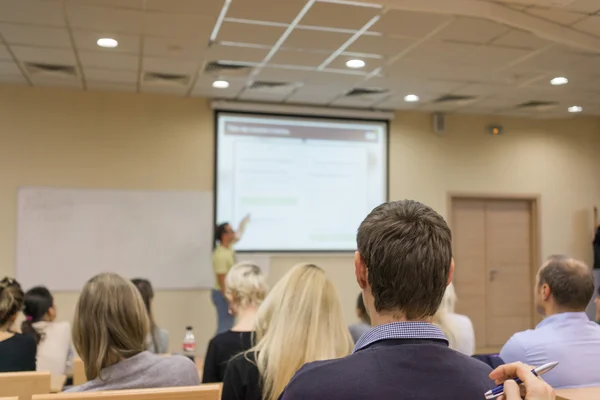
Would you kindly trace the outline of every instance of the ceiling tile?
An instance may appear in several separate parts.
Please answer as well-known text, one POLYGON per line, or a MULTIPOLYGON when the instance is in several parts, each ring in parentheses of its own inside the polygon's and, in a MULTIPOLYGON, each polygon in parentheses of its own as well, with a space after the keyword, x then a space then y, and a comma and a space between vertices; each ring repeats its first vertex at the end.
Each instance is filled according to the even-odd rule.
POLYGON ((138 75, 136 71, 114 70, 109 70, 90 68, 86 68, 84 71, 86 81, 103 82, 135 85, 137 83, 137 79, 138 75))
POLYGON ((169 84, 143 84, 140 92, 149 93, 154 93, 176 95, 182 96, 187 93, 188 89, 186 86, 182 86, 169 84))
POLYGON ((361 108, 368 107, 370 108, 372 104, 376 103, 381 102, 390 96, 390 94, 386 93, 384 94, 369 96, 354 96, 350 97, 344 96, 340 97, 333 102, 332 103, 333 106, 352 107, 356 107, 361 108))
POLYGON ((238 98, 241 100, 257 101, 262 102, 280 102, 284 100, 291 92, 281 93, 268 93, 262 92, 258 90, 251 90, 245 89, 238 98))
POLYGON ((586 61, 586 55, 574 53, 569 49, 558 47, 554 47, 531 57, 516 65, 519 69, 525 69, 543 71, 552 71, 558 69, 567 68, 575 64, 586 61))
POLYGON ((42 75, 38 76, 31 76, 31 80, 34 86, 41 86, 75 88, 82 89, 81 80, 77 77, 51 77, 42 75))
POLYGON ((386 57, 394 56, 407 48, 415 42, 413 39, 384 36, 378 36, 362 35, 347 48, 346 51, 351 52, 374 54, 377 54, 386 57))
POLYGON ((109 53, 121 53, 121 52, 134 54, 138 54, 140 49, 140 35, 122 34, 115 34, 108 32, 81 30, 75 30, 73 34, 76 46, 79 50, 92 50, 109 53), (119 42, 118 47, 112 49, 99 47, 96 43, 98 39, 108 37, 113 38, 119 42))
POLYGON ((85 69, 89 68, 123 70, 127 70, 138 71, 139 57, 134 55, 93 51, 79 51, 79 58, 82 65, 85 69))
POLYGON ((574 0, 569 2, 565 7, 567 9, 579 12, 588 13, 595 13, 600 11, 600 5, 597 0, 574 0))
POLYGON ((365 82, 364 85, 391 89, 399 93, 403 96, 409 94, 416 94, 420 96, 425 93, 449 93, 464 85, 463 83, 451 81, 428 79, 417 80, 407 76, 405 77, 380 77, 372 78, 365 82))
POLYGON ((200 0, 202 1, 194 0, 146 0, 146 10, 157 11, 168 13, 195 14, 199 14, 210 17, 216 18, 219 14, 226 0, 200 0))
POLYGON ((206 51, 205 47, 206 43, 203 39, 197 38, 167 38, 148 36, 144 40, 144 53, 146 56, 169 57, 175 57, 194 60, 198 60, 203 57, 206 51))
POLYGON ((278 50, 268 63, 271 65, 275 64, 280 65, 289 65, 307 67, 317 67, 326 60, 329 55, 328 53, 318 53, 305 51, 283 50, 278 50))
POLYGON ((572 27, 577 30, 597 36, 600 36, 600 16, 591 16, 579 22, 575 23, 572 27))
POLYGON ((342 33, 300 29, 294 29, 283 45, 285 47, 302 49, 321 50, 325 50, 334 51, 341 47, 351 36, 351 34, 342 33))
POLYGON ((74 4, 78 4, 98 6, 103 7, 114 8, 118 8, 138 10, 144 10, 144 0, 65 0, 69 5, 74 4))
POLYGON ((0 73, 0 83, 7 84, 17 84, 22 85, 27 83, 26 79, 21 75, 11 75, 9 74, 5 75, 0 73))
POLYGON ((360 75, 346 74, 338 72, 322 71, 307 71, 305 81, 311 84, 324 86, 327 85, 332 85, 336 86, 340 85, 345 86, 349 86, 357 84, 363 80, 364 76, 360 75))
POLYGON ((61 27, 65 27, 66 25, 62 10, 62 4, 57 1, 29 0, 0 0, 0 22, 22 23, 61 27))
POLYGON ((449 93, 464 95, 481 97, 488 96, 496 95, 497 93, 504 92, 511 89, 508 85, 494 85, 478 83, 470 83, 454 90, 449 93))
POLYGON ((1 43, 0 44, 0 60, 12 60, 12 56, 11 55, 8 51, 6 47, 6 46, 1 43))
POLYGON ((102 91, 117 92, 132 92, 130 93, 136 92, 137 88, 136 84, 123 84, 107 82, 101 82, 91 81, 87 80, 86 85, 88 90, 102 91))
POLYGON ((215 23, 215 18, 194 14, 168 14, 153 12, 148 12, 144 14, 144 31, 145 35, 186 39, 193 38, 197 38, 204 39, 206 45, 207 45, 215 23))
POLYGON ((509 29, 508 27, 492 21, 480 18, 457 17, 452 22, 437 35, 436 34, 435 39, 454 41, 483 44, 488 42, 497 37, 507 32, 509 29))
POLYGON ((16 63, 7 61, 0 61, 0 75, 21 75, 21 72, 19 68, 16 63))
POLYGON ((149 71, 158 73, 175 74, 184 74, 193 75, 198 69, 200 63, 197 62, 185 60, 153 57, 144 57, 143 64, 144 71, 149 71))
POLYGON ((62 28, 45 27, 32 25, 25 25, 0 23, 0 33, 6 42, 12 45, 26 45, 33 46, 56 47, 71 48, 70 38, 66 29, 62 28))
POLYGON ((263 61, 270 50, 264 49, 260 49, 245 47, 217 45, 210 46, 206 54, 207 61, 229 61, 253 63, 259 63, 263 61))
POLYGON ((60 49, 42 48, 18 46, 11 46, 12 50, 19 61, 24 62, 46 63, 64 65, 75 65, 75 57, 72 50, 60 49))
MULTIPOLYGON (((340 55, 333 60, 326 68, 330 69, 351 70, 346 66, 346 62, 357 57, 355 57, 344 55, 340 55)), ((379 67, 382 66, 385 61, 384 59, 368 58, 364 58, 365 64, 367 65, 363 68, 351 71, 362 72, 370 72, 379 67)))
POLYGON ((119 33, 127 33, 138 34, 141 32, 142 20, 142 12, 137 10, 109 8, 85 5, 77 3, 68 3, 67 12, 71 26, 75 29, 86 29, 119 33))
POLYGON ((371 29, 372 31, 379 32, 390 35, 397 35, 416 38, 422 38, 444 23, 449 21, 452 17, 443 15, 411 12, 396 10, 389 10, 371 29))
POLYGON ((258 70, 255 76, 256 80, 263 80, 285 82, 303 82, 306 78, 308 71, 304 70, 281 68, 269 67, 265 67, 258 70))
POLYGON ((493 66, 498 68, 525 56, 529 54, 529 50, 466 44, 446 42, 440 42, 431 40, 418 47, 405 56, 409 59, 419 61, 425 61, 433 63, 443 63, 449 65, 493 66))
POLYGON ((325 2, 317 2, 312 6, 308 12, 300 22, 301 25, 317 26, 333 28, 348 29, 359 30, 374 17, 382 12, 381 8, 360 6, 325 2))
POLYGON ((553 8, 539 8, 535 7, 527 10, 526 13, 557 23, 562 25, 569 26, 578 21, 579 21, 585 17, 581 14, 572 12, 553 8))
POLYGON ((227 17, 262 21, 289 23, 293 21, 306 4, 306 0, 255 0, 253 1, 232 1, 227 13, 227 17))
POLYGON ((518 48, 529 49, 539 49, 543 47, 553 45, 553 43, 543 39, 537 37, 530 33, 524 31, 513 29, 498 38, 492 42, 494 45, 518 48))
POLYGON ((229 22, 224 22, 216 39, 220 42, 230 42, 254 44, 268 45, 271 46, 277 42, 286 29, 283 27, 264 25, 229 22))
POLYGON ((287 103, 306 104, 312 104, 325 105, 335 100, 338 96, 346 91, 347 87, 331 86, 307 85, 296 89, 298 90, 287 98, 287 103))

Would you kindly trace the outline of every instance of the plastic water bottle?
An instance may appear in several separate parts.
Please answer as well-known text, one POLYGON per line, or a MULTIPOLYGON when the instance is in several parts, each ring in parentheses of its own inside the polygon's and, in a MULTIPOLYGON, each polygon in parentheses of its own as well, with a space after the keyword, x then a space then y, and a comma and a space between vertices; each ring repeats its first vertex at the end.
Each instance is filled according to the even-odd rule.
POLYGON ((194 361, 196 350, 196 342, 192 326, 187 326, 185 334, 183 341, 183 354, 189 358, 194 361))

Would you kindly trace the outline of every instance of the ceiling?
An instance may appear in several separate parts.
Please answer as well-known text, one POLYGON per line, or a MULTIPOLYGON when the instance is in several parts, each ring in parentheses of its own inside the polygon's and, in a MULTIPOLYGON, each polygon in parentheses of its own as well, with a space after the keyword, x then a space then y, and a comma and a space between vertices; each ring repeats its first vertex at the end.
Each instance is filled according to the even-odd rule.
POLYGON ((517 0, 497 2, 482 0, 366 0, 362 1, 312 0, 0 0, 0 82, 39 86, 55 86, 94 90, 164 93, 179 96, 194 96, 236 100, 375 109, 401 109, 553 117, 566 116, 568 106, 581 105, 585 114, 600 115, 600 0, 517 0), (102 49, 95 43, 102 36, 119 40, 118 48, 102 49), (345 62, 356 57, 367 63, 363 69, 348 69, 345 62), (548 81, 555 76, 567 76, 570 82, 563 86, 551 86, 548 81), (211 84, 218 79, 228 80, 230 87, 216 90, 211 84), (375 93, 347 97, 353 89, 372 89, 375 93), (552 102, 542 107, 517 108, 527 102, 552 102), (406 103, 403 97, 414 93, 421 98, 418 103, 406 103), (48 65, 68 67, 48 72, 48 65), (480 6, 482 19, 472 14, 480 6), (455 101, 435 101, 448 96, 455 101))

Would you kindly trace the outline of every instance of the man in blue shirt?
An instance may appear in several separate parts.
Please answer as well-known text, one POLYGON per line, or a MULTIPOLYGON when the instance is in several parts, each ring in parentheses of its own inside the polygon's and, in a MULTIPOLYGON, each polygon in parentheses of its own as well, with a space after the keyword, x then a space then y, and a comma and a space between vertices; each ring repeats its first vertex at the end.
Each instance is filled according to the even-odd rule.
POLYGON ((592 271, 582 262, 566 256, 551 256, 539 270, 534 291, 536 305, 540 313, 546 317, 535 329, 517 333, 511 337, 501 350, 500 357, 507 363, 518 361, 531 365, 539 366, 557 360, 560 364, 553 370, 544 375, 544 379, 555 388, 564 388, 600 385, 600 374, 592 367, 600 358, 600 326, 590 320, 584 312, 594 292, 594 281, 592 271))
POLYGON ((484 363, 450 349, 446 337, 440 329, 431 323, 434 315, 440 304, 447 285, 451 282, 454 269, 451 248, 451 232, 443 218, 432 209, 418 202, 405 200, 382 204, 373 210, 360 225, 357 235, 357 251, 354 259, 356 279, 361 289, 365 305, 374 327, 360 338, 352 355, 341 359, 309 363, 299 370, 279 398, 283 400, 329 400, 333 399, 348 400, 376 399, 381 400, 421 400, 442 399, 481 400, 494 383, 488 376, 492 370, 484 363))

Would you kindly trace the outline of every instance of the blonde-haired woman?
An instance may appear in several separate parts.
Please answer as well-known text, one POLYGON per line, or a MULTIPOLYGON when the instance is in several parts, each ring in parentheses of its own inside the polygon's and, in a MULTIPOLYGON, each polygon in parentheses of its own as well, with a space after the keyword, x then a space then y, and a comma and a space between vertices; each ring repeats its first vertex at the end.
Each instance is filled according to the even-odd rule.
POLYGON ((232 357, 251 348, 256 315, 258 308, 267 295, 268 289, 264 275, 259 267, 250 263, 243 263, 233 266, 226 276, 225 283, 226 291, 225 295, 229 304, 230 314, 236 318, 236 323, 232 329, 216 335, 209 343, 205 359, 202 379, 203 383, 223 382, 227 365, 232 357))
POLYGON ((230 361, 224 378, 222 400, 275 400, 299 368, 308 362, 339 358, 350 354, 353 348, 353 342, 343 318, 337 291, 322 269, 312 264, 301 264, 294 267, 276 284, 259 309, 256 322, 256 337, 257 343, 252 349, 230 361))
POLYGON ((470 356, 474 354, 475 350, 475 335, 473 325, 469 317, 455 313, 455 306, 457 301, 457 297, 455 291, 454 286, 451 282, 447 287, 441 304, 434 317, 434 323, 440 327, 448 339, 450 348, 470 356))
POLYGON ((194 363, 183 356, 163 357, 146 351, 146 341, 150 328, 150 323, 144 303, 138 290, 130 281, 112 273, 103 273, 92 278, 85 284, 76 306, 73 329, 73 345, 84 362, 86 376, 88 380, 85 384, 69 389, 75 392, 182 386, 196 385, 201 383, 194 363))

